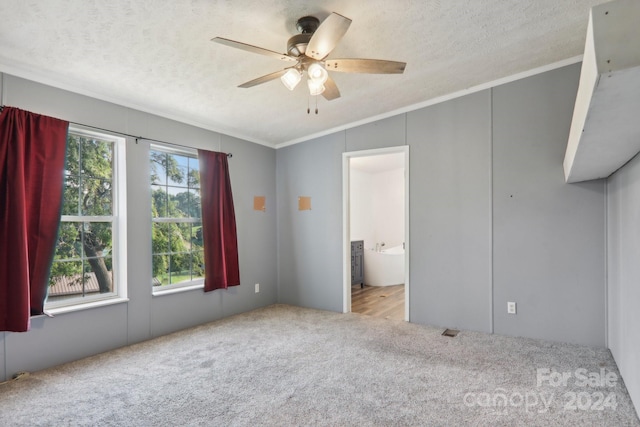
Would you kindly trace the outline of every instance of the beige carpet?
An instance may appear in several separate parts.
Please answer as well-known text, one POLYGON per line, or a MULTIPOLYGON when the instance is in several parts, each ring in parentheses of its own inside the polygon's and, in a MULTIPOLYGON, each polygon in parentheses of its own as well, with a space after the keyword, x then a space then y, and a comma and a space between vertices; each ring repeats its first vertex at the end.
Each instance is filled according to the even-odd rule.
POLYGON ((640 426, 639 421, 609 350, 461 331, 455 339, 441 336, 441 330, 402 322, 352 314, 347 315, 280 305, 275 305, 33 374, 27 378, 0 386, 0 426, 289 426, 298 425, 357 426, 494 425, 515 426, 545 425, 640 426))

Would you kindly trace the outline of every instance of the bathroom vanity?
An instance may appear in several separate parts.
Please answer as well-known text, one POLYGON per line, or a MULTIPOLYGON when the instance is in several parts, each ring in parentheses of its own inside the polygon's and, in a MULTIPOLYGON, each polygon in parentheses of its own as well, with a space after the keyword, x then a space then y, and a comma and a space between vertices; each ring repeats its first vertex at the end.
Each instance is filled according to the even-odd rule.
POLYGON ((364 242, 361 240, 357 241, 351 241, 351 285, 359 284, 364 288, 364 242))

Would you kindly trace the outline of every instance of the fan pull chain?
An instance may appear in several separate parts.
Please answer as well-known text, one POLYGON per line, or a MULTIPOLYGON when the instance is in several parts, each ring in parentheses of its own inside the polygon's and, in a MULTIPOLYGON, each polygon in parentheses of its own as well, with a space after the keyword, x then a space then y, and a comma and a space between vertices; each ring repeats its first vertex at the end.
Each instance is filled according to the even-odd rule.
MULTIPOLYGON (((319 111, 317 103, 318 96, 316 94, 315 99, 315 114, 317 115, 319 111)), ((310 114, 311 109, 310 108, 310 100, 311 94, 308 98, 308 101, 307 114, 310 114)))

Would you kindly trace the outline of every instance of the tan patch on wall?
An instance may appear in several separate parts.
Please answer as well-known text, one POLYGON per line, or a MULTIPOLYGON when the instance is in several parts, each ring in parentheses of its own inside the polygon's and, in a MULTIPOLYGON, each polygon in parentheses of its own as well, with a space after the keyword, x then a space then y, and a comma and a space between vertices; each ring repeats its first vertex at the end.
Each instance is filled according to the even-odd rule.
POLYGON ((266 211, 266 197, 264 196, 254 196, 253 209, 256 211, 266 211))
POLYGON ((311 197, 305 196, 300 196, 298 199, 298 210, 302 211, 305 210, 311 210, 311 197))

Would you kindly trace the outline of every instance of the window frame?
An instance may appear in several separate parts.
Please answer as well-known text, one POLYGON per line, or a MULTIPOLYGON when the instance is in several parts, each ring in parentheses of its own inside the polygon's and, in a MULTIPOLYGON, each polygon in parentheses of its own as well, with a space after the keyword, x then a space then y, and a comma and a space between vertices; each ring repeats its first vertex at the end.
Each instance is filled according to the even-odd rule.
POLYGON ((111 256, 113 288, 112 292, 90 295, 84 295, 45 302, 45 313, 56 314, 128 301, 127 295, 126 264, 127 257, 126 246, 127 229, 126 224, 126 164, 126 139, 110 133, 98 132, 76 125, 69 125, 68 135, 75 135, 113 143, 112 184, 112 207, 111 216, 70 215, 60 215, 60 223, 67 222, 80 222, 85 223, 108 222, 112 224, 111 232, 112 246, 111 256))
MULTIPOLYGON (((204 289, 204 272, 203 277, 183 282, 158 286, 154 286, 154 278, 153 271, 151 271, 151 287, 153 296, 159 296, 199 289, 204 289)), ((150 162, 152 152, 162 152, 168 154, 178 155, 199 161, 197 149, 186 147, 179 147, 165 143, 154 142, 150 144, 148 158, 150 162)), ((202 218, 186 217, 181 218, 155 217, 151 216, 151 228, 156 223, 171 223, 175 224, 188 223, 202 223, 202 218)), ((157 255, 153 251, 153 242, 150 240, 151 250, 151 264, 153 267, 153 257, 157 255)), ((150 199, 150 204, 153 197, 151 193, 154 184, 149 181, 150 199)), ((189 192, 190 188, 188 185, 184 188, 189 192)), ((172 187, 166 183, 164 187, 172 187)), ((189 254, 192 255, 193 251, 189 250, 189 254)), ((202 187, 198 187, 199 194, 202 187)))

